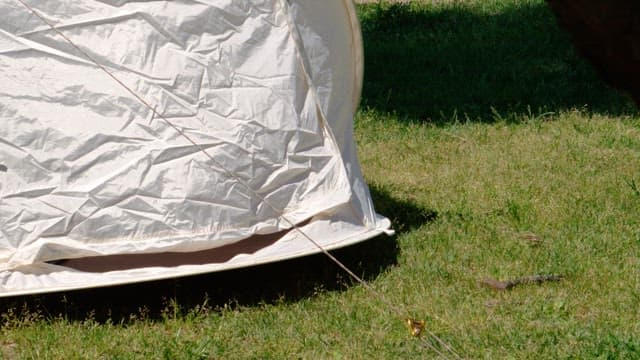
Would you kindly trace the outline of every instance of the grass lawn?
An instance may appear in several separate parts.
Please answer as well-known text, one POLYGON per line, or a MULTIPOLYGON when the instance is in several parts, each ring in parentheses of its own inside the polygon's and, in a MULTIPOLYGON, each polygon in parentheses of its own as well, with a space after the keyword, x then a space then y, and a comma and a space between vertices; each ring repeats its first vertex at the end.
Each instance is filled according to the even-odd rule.
MULTIPOLYGON (((373 3, 359 5, 366 51, 366 72, 362 104, 355 123, 360 160, 379 212, 391 218, 398 235, 378 238, 334 253, 388 300, 426 322, 427 328, 452 346, 464 358, 560 359, 565 358, 640 359, 640 116, 626 97, 609 89, 571 47, 568 36, 559 30, 544 0, 442 0, 390 5, 373 3), (503 280, 546 274, 563 275, 562 281, 520 285, 504 292, 479 284, 486 277, 503 280)), ((98 358, 232 359, 333 358, 349 359, 438 358, 422 341, 410 336, 403 322, 387 305, 350 279, 321 255, 252 269, 117 288, 1 300, 0 354, 3 358, 52 359, 98 358)))

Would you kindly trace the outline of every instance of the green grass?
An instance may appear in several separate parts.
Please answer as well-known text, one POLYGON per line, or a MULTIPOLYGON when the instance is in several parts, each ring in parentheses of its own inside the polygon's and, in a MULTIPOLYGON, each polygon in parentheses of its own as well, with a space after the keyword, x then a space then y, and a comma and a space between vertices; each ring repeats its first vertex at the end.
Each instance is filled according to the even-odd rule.
MULTIPOLYGON (((355 124, 360 160, 379 212, 393 219, 398 236, 382 237, 335 253, 389 300, 427 323, 428 328, 455 348, 464 358, 567 359, 640 359, 640 118, 626 98, 606 87, 591 68, 577 56, 543 1, 473 1, 416 2, 409 5, 360 5, 367 59, 363 102, 355 124), (525 285, 501 293, 477 284, 483 278, 511 279, 534 274, 559 274, 566 277, 561 282, 525 285), (533 245, 525 235, 536 234, 542 241, 533 245)), ((384 303, 353 282, 321 255, 258 268, 179 280, 2 301, 0 352, 6 358, 63 359, 86 358, 137 358, 202 359, 209 358, 303 359, 436 358, 422 341, 410 337, 403 323, 384 303)))

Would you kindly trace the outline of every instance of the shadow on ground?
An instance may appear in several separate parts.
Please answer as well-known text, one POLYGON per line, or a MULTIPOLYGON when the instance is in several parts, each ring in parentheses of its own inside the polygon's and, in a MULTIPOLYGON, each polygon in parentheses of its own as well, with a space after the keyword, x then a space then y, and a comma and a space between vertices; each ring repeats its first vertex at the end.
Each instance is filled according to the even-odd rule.
POLYGON ((596 113, 615 115, 635 114, 636 110, 629 98, 610 89, 598 76, 592 67, 575 52, 568 35, 560 30, 552 13, 545 3, 522 2, 516 5, 496 5, 491 2, 471 8, 452 2, 449 6, 422 4, 378 4, 359 5, 365 49, 365 76, 361 106, 387 113, 395 113, 402 119, 444 124, 456 121, 473 121, 490 122, 496 120, 497 116, 512 113, 534 116, 575 108, 596 113))
MULTIPOLYGON (((213 309, 225 306, 252 306, 280 302, 294 302, 322 291, 342 291, 355 283, 323 254, 277 263, 230 271, 184 278, 105 288, 65 292, 61 293, 0 299, 0 315, 9 313, 20 318, 28 314, 41 316, 47 319, 61 317, 74 321, 80 321, 90 318, 100 322, 126 323, 138 319, 142 316, 146 319, 161 319, 164 313, 177 311, 187 313, 205 304, 213 309)), ((368 280, 373 280, 395 263, 398 253, 396 237, 382 236, 332 253, 357 274, 368 280)), ((415 227, 435 219, 435 213, 418 207, 408 202, 395 199, 383 188, 374 188, 372 194, 381 211, 395 214, 397 228, 401 231, 415 227)))

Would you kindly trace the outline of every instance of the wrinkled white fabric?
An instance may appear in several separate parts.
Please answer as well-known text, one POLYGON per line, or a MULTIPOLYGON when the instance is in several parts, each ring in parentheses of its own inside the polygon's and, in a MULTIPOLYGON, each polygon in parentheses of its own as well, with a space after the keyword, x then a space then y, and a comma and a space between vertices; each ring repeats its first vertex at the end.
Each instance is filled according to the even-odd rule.
MULTIPOLYGON (((36 271, 40 276, 36 282, 30 269, 50 269, 49 261, 107 255, 197 251, 222 246, 258 234, 272 233, 291 227, 280 215, 294 223, 316 219, 309 229, 327 229, 327 244, 355 238, 362 240, 388 228, 388 221, 375 215, 355 157, 351 123, 361 85, 361 45, 351 3, 335 0, 322 4, 310 0, 126 1, 31 0, 26 2, 82 50, 80 51, 18 1, 0 0, 0 137, 0 272, 0 294, 30 289, 81 287, 96 283, 94 274, 84 279, 73 270, 36 271), (72 282, 50 275, 62 271, 76 274, 72 282), (94 61, 112 73, 122 84, 109 77, 94 61), (332 221, 330 214, 342 214, 332 221)), ((154 269, 120 273, 116 278, 105 277, 104 283, 144 280, 159 273, 154 269)), ((287 250, 280 248, 277 256, 269 252, 271 257, 286 258, 287 250)), ((287 237, 307 241, 290 232, 287 237)))

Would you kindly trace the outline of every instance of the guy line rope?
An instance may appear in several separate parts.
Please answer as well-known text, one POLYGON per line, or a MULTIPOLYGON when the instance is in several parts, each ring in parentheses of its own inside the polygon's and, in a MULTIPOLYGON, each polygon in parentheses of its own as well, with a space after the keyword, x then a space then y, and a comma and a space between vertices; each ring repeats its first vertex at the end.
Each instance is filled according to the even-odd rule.
POLYGON ((226 168, 219 162, 205 149, 164 116, 157 112, 156 108, 117 77, 109 70, 69 38, 53 24, 23 0, 16 0, 74 48, 89 60, 142 104, 151 111, 153 117, 161 119, 181 136, 198 149, 228 176, 246 188, 252 195, 270 208, 281 219, 295 231, 311 243, 340 268, 390 309, 394 311, 397 316, 405 321, 412 335, 423 340, 422 344, 444 358, 448 358, 447 354, 456 359, 463 359, 452 347, 432 332, 426 328, 424 321, 414 319, 406 315, 408 311, 393 303, 361 277, 356 274, 298 226, 284 215, 284 211, 277 208, 239 176, 226 168), (445 350, 446 354, 426 338, 421 337, 423 331, 445 350))

